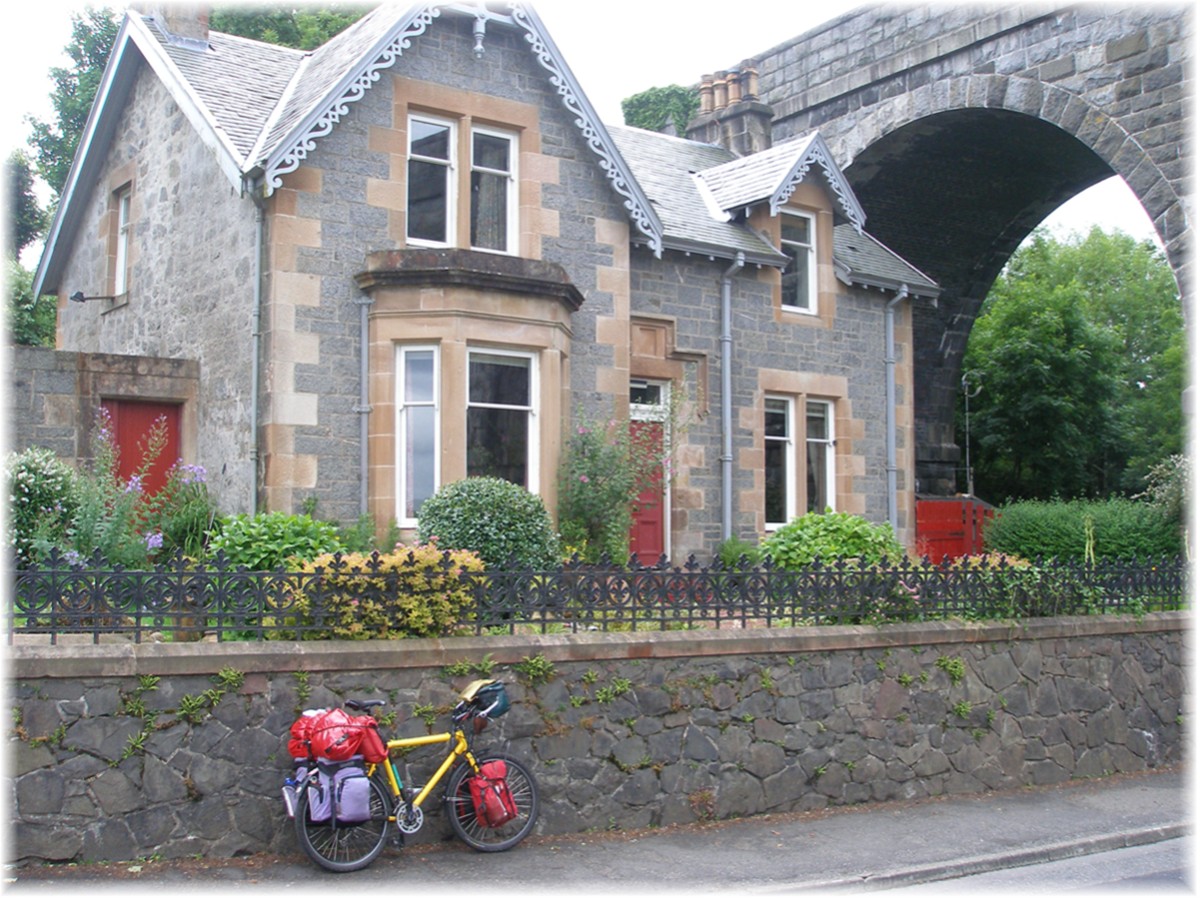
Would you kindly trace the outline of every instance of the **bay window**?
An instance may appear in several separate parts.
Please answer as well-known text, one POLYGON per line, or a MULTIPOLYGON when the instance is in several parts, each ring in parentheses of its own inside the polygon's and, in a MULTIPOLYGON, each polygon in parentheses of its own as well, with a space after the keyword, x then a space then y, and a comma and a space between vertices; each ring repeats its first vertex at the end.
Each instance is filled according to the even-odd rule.
POLYGON ((399 450, 396 470, 397 474, 398 522, 403 528, 415 526, 421 504, 436 491, 439 484, 439 443, 440 427, 438 401, 438 383, 439 375, 437 347, 402 346, 397 349, 396 432, 399 450))
POLYGON ((776 397, 766 397, 765 402, 764 443, 765 521, 767 529, 775 529, 789 522, 795 514, 795 449, 792 437, 793 433, 794 403, 790 398, 776 397))
POLYGON ((835 508, 834 471, 833 405, 829 401, 807 400, 806 405, 806 441, 807 511, 819 513, 835 508))
POLYGON ((468 360, 467 437, 466 457, 468 477, 489 476, 501 478, 523 486, 533 493, 537 493, 537 431, 534 426, 536 389, 534 359, 530 354, 490 351, 470 351, 468 360))

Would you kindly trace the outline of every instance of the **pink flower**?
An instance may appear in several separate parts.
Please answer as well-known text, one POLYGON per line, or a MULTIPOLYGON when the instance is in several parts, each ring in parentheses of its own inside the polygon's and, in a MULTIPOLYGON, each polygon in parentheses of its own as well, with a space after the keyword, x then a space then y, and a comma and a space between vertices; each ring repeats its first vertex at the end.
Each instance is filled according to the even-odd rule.
POLYGON ((589 483, 590 479, 585 473, 584 475, 580 475, 579 479, 581 483, 589 483))

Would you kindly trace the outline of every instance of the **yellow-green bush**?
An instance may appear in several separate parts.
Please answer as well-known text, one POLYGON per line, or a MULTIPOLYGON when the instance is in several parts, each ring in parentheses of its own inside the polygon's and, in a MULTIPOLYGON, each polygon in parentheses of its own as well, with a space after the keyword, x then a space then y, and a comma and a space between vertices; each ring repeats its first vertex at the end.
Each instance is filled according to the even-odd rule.
POLYGON ((484 564, 474 552, 459 550, 444 551, 431 543, 412 547, 398 547, 394 552, 383 554, 325 554, 303 565, 298 606, 305 624, 316 628, 305 635, 312 638, 373 639, 444 636, 452 633, 473 615, 473 599, 470 582, 461 579, 464 572, 483 572, 484 564))

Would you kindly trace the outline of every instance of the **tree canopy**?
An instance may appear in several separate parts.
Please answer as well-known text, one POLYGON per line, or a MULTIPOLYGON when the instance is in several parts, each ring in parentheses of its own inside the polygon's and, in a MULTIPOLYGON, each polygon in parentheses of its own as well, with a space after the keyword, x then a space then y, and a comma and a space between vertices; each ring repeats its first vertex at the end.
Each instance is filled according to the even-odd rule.
POLYGON ((1126 234, 1093 228, 1088 235, 1060 242, 1040 230, 1018 250, 992 288, 975 323, 964 360, 965 388, 970 394, 970 439, 977 494, 997 502, 1010 498, 1097 497, 1140 491, 1152 467, 1182 450, 1184 434, 1182 400, 1186 363, 1182 308, 1174 277, 1161 251, 1151 242, 1139 242, 1126 234))
POLYGON ((71 38, 64 50, 74 64, 68 67, 52 67, 50 73, 54 86, 51 96, 55 117, 51 123, 29 118, 32 129, 31 143, 35 151, 38 172, 57 197, 65 185, 78 143, 85 126, 119 28, 118 18, 111 9, 87 7, 81 12, 72 14, 71 38))
POLYGON ((676 135, 685 135, 688 123, 700 106, 699 95, 695 90, 676 85, 664 87, 655 87, 622 100, 621 104, 624 124, 660 133, 668 123, 673 124, 676 135))
POLYGON ((356 4, 335 4, 322 8, 299 8, 283 6, 251 6, 214 9, 210 18, 210 26, 214 31, 236 35, 295 49, 310 50, 320 46, 368 12, 372 5, 356 4))

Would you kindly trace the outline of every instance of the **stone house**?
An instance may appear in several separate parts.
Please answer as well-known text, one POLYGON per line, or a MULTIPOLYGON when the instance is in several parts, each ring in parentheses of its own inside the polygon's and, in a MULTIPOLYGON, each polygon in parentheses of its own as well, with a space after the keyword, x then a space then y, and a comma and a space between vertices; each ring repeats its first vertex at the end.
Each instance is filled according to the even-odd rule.
POLYGON ((174 6, 125 17, 36 275, 35 289, 59 298, 58 349, 107 360, 136 359, 173 375, 92 380, 89 395, 127 412, 149 402, 173 410, 180 457, 205 466, 223 511, 296 510, 311 496, 323 517, 415 526, 418 504, 438 486, 474 474, 496 474, 525 485, 554 510, 564 435, 584 421, 611 419, 653 429, 671 463, 661 502, 640 513, 633 546, 642 555, 708 559, 724 536, 750 539, 808 509, 833 508, 893 523, 903 542, 914 540, 911 304, 935 302, 937 286, 867 234, 864 214, 819 133, 771 146, 770 111, 755 98, 752 70, 705 88, 693 140, 602 124, 534 10, 515 4, 379 7, 321 48, 305 53, 209 31, 204 11, 174 6))

